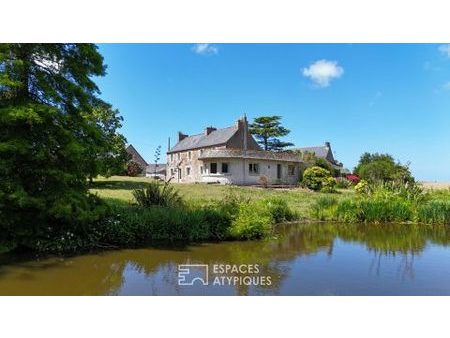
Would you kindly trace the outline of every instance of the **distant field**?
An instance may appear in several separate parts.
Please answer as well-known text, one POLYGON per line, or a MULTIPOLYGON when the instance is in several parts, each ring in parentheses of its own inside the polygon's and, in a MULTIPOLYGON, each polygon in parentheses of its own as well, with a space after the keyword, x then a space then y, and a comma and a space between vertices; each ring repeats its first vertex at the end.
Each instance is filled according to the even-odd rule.
POLYGON ((430 189, 450 189, 450 182, 421 182, 425 188, 430 189))

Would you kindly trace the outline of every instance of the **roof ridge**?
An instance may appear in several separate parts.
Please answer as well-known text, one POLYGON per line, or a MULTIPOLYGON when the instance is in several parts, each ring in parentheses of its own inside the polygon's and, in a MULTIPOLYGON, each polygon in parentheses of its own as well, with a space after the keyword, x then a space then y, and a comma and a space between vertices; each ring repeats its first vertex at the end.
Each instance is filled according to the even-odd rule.
MULTIPOLYGON (((209 134, 204 136, 208 136, 213 132, 225 129, 234 128, 238 129, 237 128, 236 126, 228 126, 230 127, 215 128, 215 130, 214 130, 209 134)), ((204 132, 201 132, 201 133, 189 135, 185 138, 189 138, 188 137, 200 136, 204 135, 204 132)))

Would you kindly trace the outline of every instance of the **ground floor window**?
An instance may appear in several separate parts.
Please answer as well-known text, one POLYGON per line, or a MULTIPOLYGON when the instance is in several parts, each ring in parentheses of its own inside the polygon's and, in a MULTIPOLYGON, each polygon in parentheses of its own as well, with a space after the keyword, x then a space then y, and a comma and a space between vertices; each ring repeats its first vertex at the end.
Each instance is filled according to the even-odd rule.
POLYGON ((258 174, 259 172, 259 164, 257 163, 250 163, 249 166, 249 173, 252 174, 258 174))
POLYGON ((204 173, 204 169, 203 166, 200 166, 200 173, 203 174, 204 173))
POLYGON ((191 173, 191 168, 190 167, 186 167, 186 176, 189 176, 191 173))
POLYGON ((174 176, 174 170, 172 167, 170 170, 171 176, 174 176))
POLYGON ((228 163, 222 163, 222 173, 228 173, 228 163))
POLYGON ((217 172, 217 163, 211 163, 210 166, 210 173, 212 174, 216 174, 217 172))
POLYGON ((295 165, 288 165, 288 175, 293 176, 295 175, 295 165))

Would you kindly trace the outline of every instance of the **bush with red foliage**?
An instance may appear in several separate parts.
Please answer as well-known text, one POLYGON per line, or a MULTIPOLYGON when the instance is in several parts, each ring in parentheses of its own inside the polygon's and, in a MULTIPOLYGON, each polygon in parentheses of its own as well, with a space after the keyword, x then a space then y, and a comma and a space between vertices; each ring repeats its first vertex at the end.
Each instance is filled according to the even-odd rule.
POLYGON ((360 181, 360 177, 354 174, 347 174, 346 177, 346 179, 352 182, 352 184, 356 184, 360 181))

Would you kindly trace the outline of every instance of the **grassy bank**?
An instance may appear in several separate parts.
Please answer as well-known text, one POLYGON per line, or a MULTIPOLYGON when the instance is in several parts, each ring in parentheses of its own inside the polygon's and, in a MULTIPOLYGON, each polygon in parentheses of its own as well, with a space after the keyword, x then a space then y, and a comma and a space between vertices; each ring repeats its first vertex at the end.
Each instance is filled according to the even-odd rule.
POLYGON ((99 248, 120 248, 147 245, 212 241, 257 239, 270 237, 274 230, 274 225, 282 222, 300 220, 300 214, 291 206, 296 203, 302 206, 297 210, 307 210, 307 206, 300 204, 295 197, 284 198, 290 191, 279 191, 275 193, 254 188, 233 188, 221 186, 189 185, 172 184, 168 185, 156 184, 153 179, 122 177, 113 177, 108 179, 98 179, 93 183, 91 191, 102 201, 105 212, 86 226, 50 226, 37 236, 33 236, 25 246, 39 252, 76 252, 99 248))
MULTIPOLYGON (((406 222, 433 224, 450 224, 450 188, 437 189, 424 186, 424 191, 407 191, 403 189, 396 191, 386 191, 386 189, 379 189, 369 196, 357 194, 351 189, 344 189, 335 194, 317 193, 298 188, 288 189, 265 189, 257 187, 231 187, 220 185, 192 184, 173 184, 181 195, 191 206, 201 207, 212 203, 219 202, 230 192, 243 199, 255 201, 273 198, 283 200, 289 209, 294 213, 297 220, 335 221, 356 223, 360 222, 371 223, 406 222)), ((96 180, 91 190, 112 203, 131 203, 133 199, 132 193, 133 189, 144 187, 152 179, 141 177, 112 177, 107 179, 103 178, 96 180)))
MULTIPOLYGON (((310 219, 310 211, 313 204, 321 197, 327 196, 331 194, 312 192, 300 188, 288 189, 267 189, 256 187, 243 187, 218 185, 196 184, 179 184, 173 183, 174 187, 178 190, 180 194, 188 203, 199 206, 222 200, 225 196, 231 192, 245 199, 256 200, 271 198, 279 198, 283 200, 287 203, 288 207, 295 211, 299 219, 310 219)), ((100 178, 96 179, 90 191, 107 200, 113 203, 118 202, 133 203, 133 189, 138 189, 143 188, 153 179, 142 177, 130 177, 115 176, 108 178, 100 178)), ((340 194, 333 194, 339 200, 354 196, 353 190, 340 190, 340 194)))
MULTIPOLYGON (((216 241, 227 240, 243 240, 270 237, 273 232, 275 224, 288 221, 335 221, 349 223, 383 223, 450 224, 450 189, 417 191, 401 190, 391 191, 384 189, 375 190, 369 194, 359 194, 350 189, 344 189, 332 194, 313 192, 298 188, 286 189, 267 189, 256 187, 232 187, 220 185, 190 184, 172 184, 173 188, 180 196, 178 204, 161 206, 150 204, 143 206, 136 205, 133 190, 146 188, 153 180, 148 178, 112 177, 107 179, 99 178, 92 183, 91 192, 97 195, 104 203, 105 212, 87 226, 79 227, 71 227, 69 231, 62 227, 50 226, 48 232, 30 240, 29 248, 43 252, 76 252, 97 248, 118 248, 160 243, 216 241)), ((6 243, 5 248, 14 248, 14 243, 6 243)))
POLYGON ((350 198, 338 199, 333 196, 322 196, 314 202, 311 208, 311 217, 318 220, 325 221, 334 221, 350 223, 404 223, 450 225, 450 190, 429 190, 414 194, 409 194, 405 191, 391 191, 384 189, 379 189, 368 195, 360 195, 356 194, 350 198))

